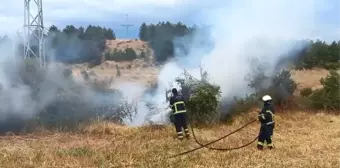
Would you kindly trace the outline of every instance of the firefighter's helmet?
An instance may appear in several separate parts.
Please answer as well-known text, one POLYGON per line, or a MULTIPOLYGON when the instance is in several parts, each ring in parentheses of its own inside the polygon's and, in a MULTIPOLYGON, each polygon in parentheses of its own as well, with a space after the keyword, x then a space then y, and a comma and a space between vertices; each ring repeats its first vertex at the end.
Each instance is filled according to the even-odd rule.
POLYGON ((262 97, 262 99, 264 102, 271 101, 273 99, 268 95, 266 95, 262 97))

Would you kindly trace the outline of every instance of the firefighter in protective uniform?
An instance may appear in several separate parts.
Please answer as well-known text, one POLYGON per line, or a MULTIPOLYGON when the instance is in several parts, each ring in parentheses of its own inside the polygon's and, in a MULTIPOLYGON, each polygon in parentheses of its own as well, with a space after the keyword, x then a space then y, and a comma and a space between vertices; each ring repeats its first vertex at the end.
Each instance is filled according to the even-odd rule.
POLYGON ((273 133, 275 126, 275 112, 272 103, 272 98, 268 95, 266 95, 262 97, 262 98, 264 105, 262 109, 259 113, 258 118, 261 124, 258 140, 257 148, 260 150, 262 150, 266 142, 269 149, 273 149, 273 144, 272 139, 273 133))
POLYGON ((173 96, 170 99, 170 107, 172 108, 173 114, 172 112, 173 122, 174 122, 177 134, 177 136, 181 141, 184 137, 184 135, 182 129, 182 127, 187 138, 189 138, 190 137, 189 132, 189 130, 187 126, 187 115, 185 105, 184 98, 182 95, 178 94, 178 92, 176 88, 173 88, 172 91, 173 96))

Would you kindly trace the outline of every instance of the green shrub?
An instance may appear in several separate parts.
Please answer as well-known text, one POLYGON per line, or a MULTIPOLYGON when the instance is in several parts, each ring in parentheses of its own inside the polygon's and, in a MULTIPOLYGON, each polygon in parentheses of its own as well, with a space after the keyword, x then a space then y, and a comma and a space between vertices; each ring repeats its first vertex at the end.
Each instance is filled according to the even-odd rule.
POLYGON ((340 98, 340 88, 339 84, 340 78, 339 74, 335 71, 331 70, 330 73, 325 79, 323 77, 320 81, 324 88, 316 90, 311 94, 310 99, 311 102, 313 107, 317 109, 330 110, 339 110, 340 104, 339 106, 340 98))
POLYGON ((300 91, 300 95, 304 97, 309 97, 313 92, 311 88, 305 88, 300 91))
POLYGON ((262 107, 262 99, 261 101, 262 96, 267 95, 267 94, 271 96, 275 105, 281 105, 286 103, 293 94, 297 86, 295 82, 291 79, 291 75, 290 71, 286 70, 277 71, 277 73, 271 76, 265 76, 264 69, 258 68, 257 69, 256 75, 252 75, 247 78, 249 82, 249 87, 254 89, 254 93, 245 96, 240 98, 234 97, 234 99, 230 99, 222 101, 221 108, 223 112, 221 120, 224 121, 229 121, 233 118, 231 117, 244 112, 248 112, 251 108, 256 107, 262 107))
POLYGON ((324 68, 328 70, 336 70, 340 68, 340 62, 329 62, 324 64, 324 68))
POLYGON ((220 116, 220 111, 218 110, 219 106, 220 91, 220 87, 216 85, 207 82, 205 75, 200 79, 196 79, 185 71, 182 76, 178 77, 176 81, 180 86, 180 91, 183 95, 186 101, 186 105, 188 112, 188 116, 190 117, 190 121, 194 124, 210 124, 217 120, 219 120, 220 116))
POLYGON ((137 55, 135 51, 131 48, 127 48, 123 51, 122 51, 115 49, 114 51, 110 52, 106 52, 105 55, 105 59, 107 60, 118 61, 116 62, 125 61, 131 61, 137 58, 137 55))

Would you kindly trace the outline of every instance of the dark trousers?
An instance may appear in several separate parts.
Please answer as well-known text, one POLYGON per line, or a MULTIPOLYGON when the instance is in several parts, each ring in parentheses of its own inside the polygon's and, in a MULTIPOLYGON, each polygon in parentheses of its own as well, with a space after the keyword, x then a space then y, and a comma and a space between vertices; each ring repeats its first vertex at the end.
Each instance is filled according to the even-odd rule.
POLYGON ((174 114, 174 122, 178 138, 181 139, 182 139, 184 135, 182 131, 182 127, 183 128, 185 133, 188 138, 189 134, 189 130, 187 126, 187 118, 186 113, 180 113, 178 114, 174 114))
POLYGON ((263 147, 266 142, 268 147, 273 147, 273 144, 272 139, 274 127, 270 125, 262 125, 260 129, 258 140, 258 147, 261 148, 263 147))

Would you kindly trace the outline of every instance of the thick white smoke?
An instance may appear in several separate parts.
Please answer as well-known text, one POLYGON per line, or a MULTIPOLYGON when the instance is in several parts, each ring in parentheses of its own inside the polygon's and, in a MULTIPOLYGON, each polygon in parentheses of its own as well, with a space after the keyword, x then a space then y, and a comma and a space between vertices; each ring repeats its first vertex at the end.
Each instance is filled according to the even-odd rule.
MULTIPOLYGON (((160 73, 158 78, 159 86, 157 93, 153 100, 162 109, 167 107, 164 94, 165 89, 169 89, 169 83, 172 83, 185 69, 195 77, 199 77, 200 71, 199 66, 202 65, 209 75, 210 81, 221 86, 222 98, 231 98, 235 96, 243 96, 251 91, 245 79, 246 75, 253 72, 251 59, 256 58, 265 65, 265 72, 269 75, 274 72, 279 61, 294 49, 304 47, 304 43, 297 43, 300 40, 321 38, 328 30, 324 29, 324 26, 319 26, 317 20, 317 16, 332 6, 327 1, 307 0, 282 0, 270 1, 266 0, 250 1, 235 0, 226 6, 222 6, 207 14, 205 18, 200 24, 209 24, 212 33, 201 32, 197 32, 194 36, 182 38, 181 48, 184 45, 189 54, 184 55, 180 52, 176 52, 176 59, 171 61, 164 66, 160 73), (202 45, 201 39, 211 39, 214 45, 202 45), (193 39, 193 43, 185 44, 186 38, 193 39)), ((164 122, 166 110, 162 110, 161 114, 155 115, 153 119, 156 122, 164 122)), ((175 50, 177 51, 179 47, 175 42, 175 50)), ((144 110, 139 112, 144 113, 144 110)))
MULTIPOLYGON (((16 57, 18 51, 16 47, 20 39, 13 37, 9 37, 9 39, 3 39, 0 43, 0 110, 0 123, 8 118, 6 117, 21 117, 21 119, 28 119, 34 116, 37 112, 41 110, 48 104, 54 100, 57 95, 57 89, 56 84, 61 86, 66 84, 62 77, 62 73, 60 71, 56 66, 52 65, 47 68, 46 77, 43 83, 34 89, 39 89, 39 101, 33 100, 32 97, 33 92, 38 91, 33 89, 29 86, 24 83, 22 77, 25 73, 25 69, 22 69, 23 62, 22 58, 16 57), (49 85, 52 80, 53 85, 49 85)), ((30 73, 25 74, 27 75, 30 73)))
MULTIPOLYGON (((68 97, 75 96, 79 97, 79 100, 84 100, 84 102, 91 102, 95 104, 96 102, 89 100, 96 96, 91 88, 86 87, 82 81, 76 82, 75 80, 71 80, 66 77, 65 76, 63 69, 67 67, 57 63, 46 64, 44 72, 40 71, 35 72, 32 68, 40 66, 37 64, 29 68, 24 66, 25 60, 23 60, 23 54, 23 50, 17 50, 22 43, 21 38, 11 36, 7 39, 0 40, 0 123, 7 123, 10 118, 14 117, 19 120, 31 119, 44 109, 57 101, 62 93, 68 93, 68 97), (74 88, 74 86, 78 86, 78 88, 74 88), (79 94, 79 89, 81 93, 79 94)), ((51 51, 52 49, 46 47, 47 51, 51 51)), ((29 64, 35 64, 32 60, 29 64)), ((96 99, 101 99, 98 95, 96 99)))
MULTIPOLYGON (((179 76, 185 69, 195 77, 199 77, 200 72, 199 65, 201 65, 209 72, 210 81, 221 86, 222 92, 222 96, 226 98, 236 96, 242 96, 247 93, 251 92, 244 78, 247 74, 252 72, 252 63, 249 58, 258 58, 262 63, 266 63, 264 68, 268 74, 273 73, 279 60, 292 50, 303 46, 303 44, 297 44, 292 41, 297 40, 321 38, 325 36, 329 37, 329 29, 324 25, 319 25, 317 16, 321 13, 331 8, 333 4, 326 0, 322 1, 314 0, 278 0, 274 1, 266 0, 249 1, 235 0, 218 5, 211 5, 219 8, 213 8, 209 13, 204 10, 203 17, 197 25, 209 25, 210 33, 198 31, 193 36, 176 39, 175 46, 176 55, 175 59, 168 62, 162 69, 159 75, 158 82, 159 86, 155 95, 146 95, 143 100, 154 102, 162 112, 151 119, 156 122, 164 122, 166 119, 165 112, 168 105, 165 101, 165 90, 170 88, 169 83, 173 83, 175 78, 179 76), (202 44, 202 39, 210 39, 213 44, 202 44), (184 47, 189 52, 185 55, 180 48, 184 47), (186 42, 189 38, 192 42, 186 42)), ((18 85, 15 76, 18 72, 15 68, 18 63, 13 57, 15 54, 9 49, 9 45, 5 43, 0 45, 0 82, 2 89, 0 97, 0 110, 16 113, 23 117, 31 117, 36 111, 55 99, 56 90, 49 88, 48 84, 40 88, 46 91, 41 97, 42 101, 37 104, 30 97, 32 90, 22 85, 18 85)), ((143 86, 131 84, 128 85, 124 84, 119 87, 131 102, 138 98, 145 89, 143 86)), ((145 117, 149 111, 142 103, 139 103, 137 117, 129 124, 136 125, 143 124, 145 117)), ((55 83, 61 85, 67 85, 67 83, 63 83, 60 76, 55 74, 56 69, 49 67, 50 73, 49 79, 55 83)), ((7 114, 1 114, 0 119, 4 119, 7 114)), ((180 5, 177 0, 176 3, 171 3, 171 5, 180 5)), ((195 3, 193 0, 189 3, 195 3)))

